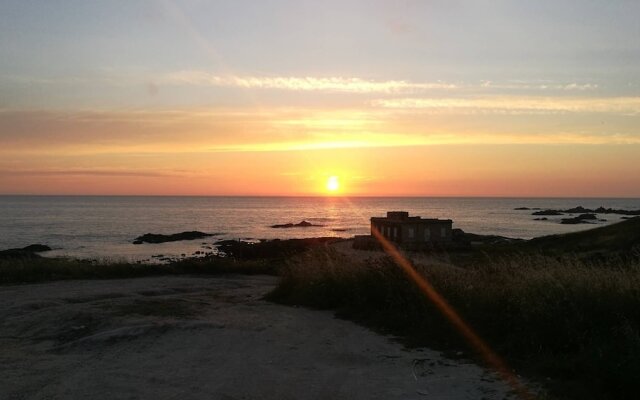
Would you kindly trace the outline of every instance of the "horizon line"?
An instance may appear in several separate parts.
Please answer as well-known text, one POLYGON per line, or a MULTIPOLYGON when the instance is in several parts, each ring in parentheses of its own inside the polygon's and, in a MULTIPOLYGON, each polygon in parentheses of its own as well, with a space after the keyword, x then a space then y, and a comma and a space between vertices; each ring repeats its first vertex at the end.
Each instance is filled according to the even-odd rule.
POLYGON ((511 196, 489 195, 324 195, 320 194, 314 195, 262 195, 234 194, 224 195, 172 194, 0 194, 0 197, 157 197, 159 198, 164 197, 168 198, 173 197, 196 198, 301 198, 324 198, 329 199, 352 198, 430 198, 453 199, 469 198, 482 199, 631 199, 640 200, 640 196, 636 197, 632 196, 531 196, 511 196))

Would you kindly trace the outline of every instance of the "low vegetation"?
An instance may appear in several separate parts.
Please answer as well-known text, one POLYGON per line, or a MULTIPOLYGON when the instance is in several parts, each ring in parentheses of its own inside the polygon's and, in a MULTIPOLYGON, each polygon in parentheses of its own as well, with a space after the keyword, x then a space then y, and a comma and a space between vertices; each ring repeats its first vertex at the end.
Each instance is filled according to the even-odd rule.
MULTIPOLYGON (((558 398, 590 399, 601 398, 627 398, 630 393, 640 393, 640 293, 640 261, 638 257, 599 263, 582 261, 574 257, 560 258, 528 254, 496 260, 487 259, 472 266, 461 268, 450 265, 418 265, 414 266, 478 333, 500 354, 507 358, 511 365, 531 376, 538 376, 558 398)), ((330 249, 317 249, 289 263, 283 271, 281 283, 270 296, 272 300, 282 303, 337 310, 339 315, 403 337, 410 343, 459 351, 466 346, 460 336, 390 258, 372 259, 365 262, 355 262, 330 249)))
POLYGON ((104 260, 95 262, 72 259, 35 257, 26 258, 0 259, 0 284, 27 283, 56 280, 73 279, 116 279, 158 275, 179 274, 215 274, 232 273, 255 274, 276 274, 276 265, 266 260, 238 260, 230 258, 209 257, 203 258, 193 258, 168 264, 140 264, 114 260, 104 260))

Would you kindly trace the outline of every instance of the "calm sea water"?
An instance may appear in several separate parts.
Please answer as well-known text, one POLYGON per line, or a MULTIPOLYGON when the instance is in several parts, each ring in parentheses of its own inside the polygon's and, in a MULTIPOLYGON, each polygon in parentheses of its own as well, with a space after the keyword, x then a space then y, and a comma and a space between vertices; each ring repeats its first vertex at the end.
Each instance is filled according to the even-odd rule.
MULTIPOLYGON (((588 208, 607 207, 627 209, 640 209, 640 199, 448 198, 421 198, 243 197, 136 197, 88 196, 0 196, 0 249, 25 246, 34 243, 46 244, 56 249, 48 254, 52 256, 66 255, 83 258, 114 258, 145 259, 154 254, 173 256, 184 254, 190 255, 202 248, 202 243, 211 243, 218 239, 260 239, 335 236, 348 237, 369 232, 369 217, 384 216, 387 210, 403 210, 425 217, 454 219, 454 228, 460 228, 468 232, 524 238, 588 229, 593 225, 560 225, 558 217, 550 217, 550 221, 534 221, 530 211, 515 211, 519 206, 562 209, 581 205, 588 208), (158 244, 133 245, 131 240, 144 233, 174 233, 189 230, 222 233, 217 237, 204 240, 158 244), (296 223, 305 220, 325 226, 308 228, 278 229, 269 228, 271 224, 296 223), (333 229, 347 229, 343 232, 337 232, 333 229)), ((620 216, 606 215, 607 223, 620 221, 620 216)))

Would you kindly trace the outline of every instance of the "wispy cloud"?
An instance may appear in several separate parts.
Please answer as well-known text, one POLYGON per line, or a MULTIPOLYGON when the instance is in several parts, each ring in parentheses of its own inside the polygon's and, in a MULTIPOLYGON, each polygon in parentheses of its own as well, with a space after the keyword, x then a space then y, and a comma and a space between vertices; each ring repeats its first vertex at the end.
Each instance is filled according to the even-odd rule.
POLYGON ((404 80, 370 80, 353 77, 294 77, 278 76, 274 77, 262 76, 251 76, 219 75, 203 71, 190 70, 177 72, 166 75, 163 80, 166 83, 177 83, 228 87, 306 91, 344 92, 349 93, 393 93, 419 91, 434 89, 447 90, 459 88, 457 84, 442 82, 412 82, 404 80))
POLYGON ((508 82, 502 82, 482 81, 479 87, 486 89, 509 90, 521 90, 544 91, 550 90, 557 91, 590 91, 598 89, 600 85, 593 83, 577 83, 575 82, 563 83, 544 81, 546 82, 528 82, 524 81, 508 82))
POLYGON ((640 115, 640 97, 584 98, 544 97, 522 96, 494 96, 492 97, 462 98, 404 98, 372 100, 371 104, 376 107, 396 109, 420 109, 438 112, 474 113, 569 113, 607 113, 631 115, 640 115))
POLYGON ((338 76, 328 77, 306 76, 266 76, 244 75, 222 75, 200 70, 183 70, 162 75, 157 80, 166 84, 182 84, 240 88, 247 89, 272 89, 294 91, 336 92, 351 93, 381 93, 388 94, 411 93, 421 93, 434 90, 446 91, 461 90, 517 90, 540 91, 590 91, 600 88, 596 83, 589 83, 540 81, 519 81, 497 82, 490 81, 472 82, 455 82, 435 81, 427 82, 421 81, 417 82, 403 79, 378 80, 338 76))
POLYGON ((124 177, 159 177, 180 176, 176 173, 141 170, 121 170, 77 169, 0 169, 0 176, 101 176, 124 177))

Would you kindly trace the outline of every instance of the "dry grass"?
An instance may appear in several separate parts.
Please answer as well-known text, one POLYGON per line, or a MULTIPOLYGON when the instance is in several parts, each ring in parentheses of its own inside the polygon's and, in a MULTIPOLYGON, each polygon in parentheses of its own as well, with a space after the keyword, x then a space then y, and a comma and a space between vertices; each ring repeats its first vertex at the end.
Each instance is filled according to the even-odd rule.
MULTIPOLYGON (((553 258, 540 255, 513 255, 508 258, 483 261, 466 269, 443 266, 415 266, 418 270, 482 337, 519 369, 543 379, 557 396, 577 399, 604 398, 627 398, 629 393, 640 393, 640 286, 640 262, 638 258, 595 263, 586 263, 575 258, 553 258)), ((449 324, 390 259, 383 259, 355 262, 328 248, 308 253, 289 263, 283 271, 282 284, 270 295, 271 299, 284 303, 336 309, 339 314, 403 336, 413 343, 439 347, 443 349, 458 349, 465 345, 449 324)))
POLYGON ((276 268, 273 263, 266 260, 238 260, 213 257, 209 258, 189 259, 165 265, 139 264, 115 260, 102 260, 95 262, 71 259, 39 258, 15 259, 0 259, 0 284, 28 283, 54 280, 77 279, 116 279, 158 275, 177 274, 213 274, 230 273, 253 274, 276 274, 276 268))

